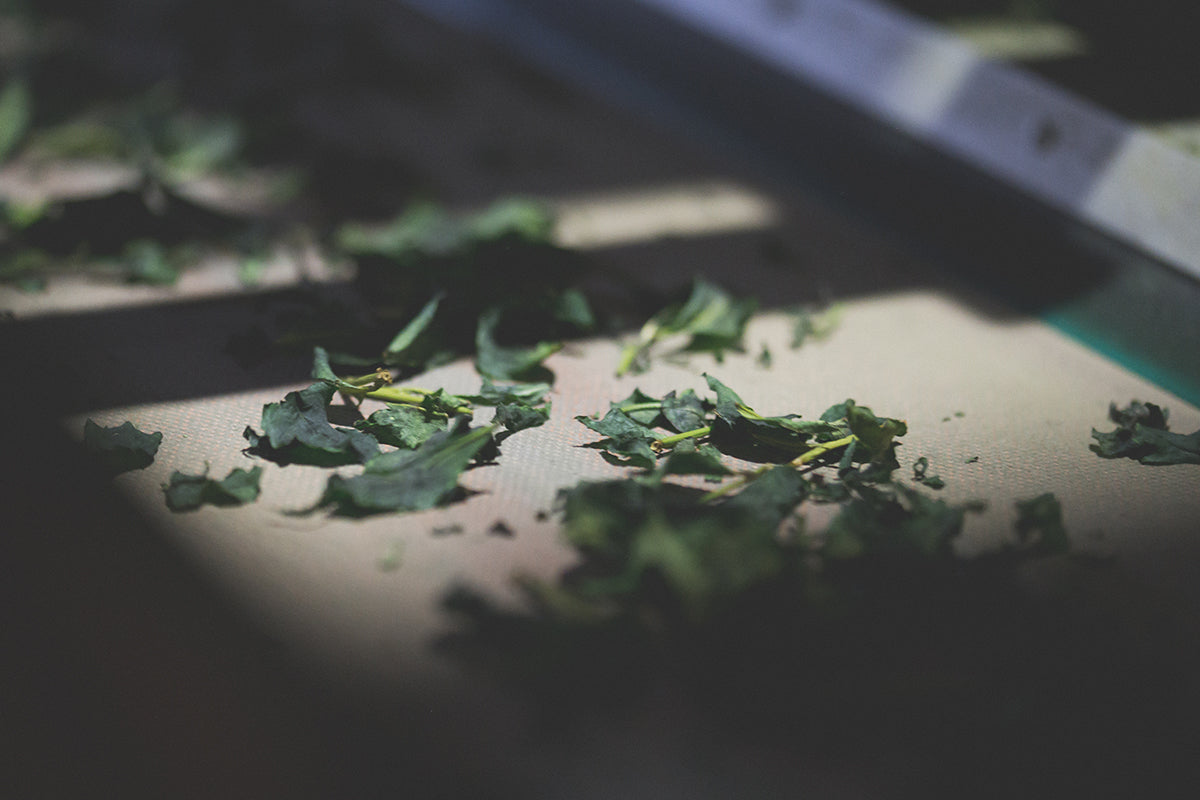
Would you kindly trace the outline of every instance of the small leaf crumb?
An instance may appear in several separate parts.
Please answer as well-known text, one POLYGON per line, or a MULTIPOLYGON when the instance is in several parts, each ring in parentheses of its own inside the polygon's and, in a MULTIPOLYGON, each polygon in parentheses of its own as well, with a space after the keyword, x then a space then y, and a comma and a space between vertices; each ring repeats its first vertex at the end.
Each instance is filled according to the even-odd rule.
POLYGON ((397 570, 402 566, 404 547, 403 542, 398 540, 391 543, 384 554, 378 559, 377 564, 380 571, 387 572, 392 572, 397 570))

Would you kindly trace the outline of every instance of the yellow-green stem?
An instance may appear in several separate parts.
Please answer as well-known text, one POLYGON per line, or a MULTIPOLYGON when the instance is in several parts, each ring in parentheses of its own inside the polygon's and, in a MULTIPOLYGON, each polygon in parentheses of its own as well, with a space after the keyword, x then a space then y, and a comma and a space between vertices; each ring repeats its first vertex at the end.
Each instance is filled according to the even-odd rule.
POLYGON ((847 446, 853 442, 856 437, 852 434, 843 438, 819 444, 802 454, 790 463, 794 466, 801 466, 833 450, 847 446))
POLYGON ((382 385, 382 383, 391 377, 378 371, 359 376, 349 377, 340 379, 345 383, 357 386, 370 387, 373 385, 382 385))
MULTIPOLYGON (((420 407, 426 399, 432 392, 423 389, 411 388, 380 387, 357 395, 357 396, 395 404, 408 405, 420 407)), ((455 413, 471 414, 473 410, 468 404, 454 408, 455 413)))
POLYGON ((729 494, 761 476, 764 473, 773 466, 768 464, 759 467, 751 472, 745 473, 725 484, 707 493, 701 498, 700 502, 704 503, 713 501, 729 494))
POLYGON ((712 430, 711 425, 671 435, 655 441, 650 446, 656 451, 662 451, 670 448, 682 441, 693 438, 698 438, 710 434, 712 430))
MULTIPOLYGON (((759 477, 774 465, 763 465, 750 472, 744 473, 733 480, 707 493, 701 498, 701 502, 710 502, 733 492, 759 477)), ((796 458, 789 462, 791 466, 800 467, 814 460, 831 451, 847 446, 857 438, 852 434, 843 438, 818 444, 796 458)))
POLYGON ((662 401, 646 401, 648 402, 636 403, 626 405, 618 406, 619 410, 627 414, 636 412, 662 409, 662 401))

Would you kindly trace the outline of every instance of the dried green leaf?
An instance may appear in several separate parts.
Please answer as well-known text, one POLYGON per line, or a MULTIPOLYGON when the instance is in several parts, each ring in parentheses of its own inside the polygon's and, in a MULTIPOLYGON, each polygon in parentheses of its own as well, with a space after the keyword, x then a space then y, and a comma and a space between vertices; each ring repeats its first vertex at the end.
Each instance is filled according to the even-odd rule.
POLYGON ((795 415, 768 417, 762 416, 749 407, 736 392, 713 376, 706 374, 705 378, 717 397, 715 405, 716 419, 713 423, 712 441, 722 452, 746 460, 760 462, 781 462, 793 460, 810 448, 810 438, 815 434, 828 434, 827 439, 835 438, 842 430, 824 421, 806 421, 795 415))
POLYGON ((851 431, 866 449, 865 460, 877 460, 892 450, 894 439, 907 433, 907 424, 900 420, 876 416, 869 408, 855 404, 852 400, 848 400, 845 405, 846 409, 846 422, 851 431))
POLYGON ((260 493, 260 481, 263 469, 260 465, 249 469, 234 468, 225 478, 218 481, 208 477, 207 470, 201 475, 190 475, 175 471, 163 488, 166 504, 170 510, 177 512, 194 510, 206 504, 224 507, 247 504, 256 500, 260 493))
POLYGON ((180 254, 170 250, 157 241, 146 239, 138 239, 127 244, 122 255, 122 263, 126 271, 126 278, 129 282, 165 286, 175 285, 186 260, 180 254))
POLYGON ((27 80, 22 77, 11 77, 0 91, 0 164, 8 158, 26 136, 32 119, 32 99, 27 80))
POLYGON ((361 431, 333 426, 328 422, 328 407, 335 393, 334 387, 320 381, 303 390, 289 392, 281 402, 268 404, 263 407, 261 424, 264 432, 260 435, 248 426, 242 435, 250 442, 249 452, 282 464, 296 463, 320 466, 334 466, 365 462, 378 454, 378 443, 373 437, 361 431))
POLYGON ((485 377, 494 380, 504 380, 521 381, 542 370, 542 362, 562 348, 561 342, 539 342, 531 346, 505 346, 498 343, 496 337, 503 311, 498 307, 493 307, 484 312, 479 318, 476 336, 476 354, 475 365, 478 372, 485 377))
POLYGON ((606 438, 591 446, 600 449, 616 463, 626 466, 634 466, 652 470, 656 463, 656 457, 651 445, 659 438, 653 429, 632 419, 618 407, 612 407, 601 420, 579 415, 576 420, 606 438))
POLYGON ((671 484, 633 480, 584 483, 560 493, 559 502, 566 539, 579 550, 584 560, 565 588, 583 601, 605 601, 632 608, 664 602, 653 589, 660 581, 669 591, 668 604, 675 604, 691 618, 699 618, 718 601, 779 573, 791 556, 776 536, 782 518, 777 510, 789 514, 799 497, 791 480, 765 482, 758 497, 747 503, 726 502, 715 506, 700 503, 701 492, 671 484))
POLYGON ((928 474, 928 469, 929 463, 927 457, 921 455, 913 464, 913 480, 929 488, 937 490, 944 488, 945 482, 940 476, 928 474))
POLYGON ((54 265, 54 259, 43 250, 31 247, 20 247, 20 248, 0 250, 0 281, 18 286, 24 291, 41 291, 45 289, 47 276, 54 265))
POLYGON ((660 420, 663 408, 663 402, 645 393, 639 388, 635 388, 628 396, 621 400, 614 402, 610 402, 610 407, 618 408, 631 419, 640 424, 650 427, 655 426, 660 420))
POLYGON ((577 289, 567 288, 552 295, 549 301, 549 313, 554 319, 564 323, 580 331, 592 331, 596 326, 597 320, 589 302, 583 292, 577 289))
POLYGON ((419 446, 433 435, 446 430, 446 415, 428 411, 423 408, 401 405, 390 405, 373 413, 364 420, 359 420, 354 423, 355 428, 374 437, 379 443, 410 450, 419 446))
POLYGON ((380 255, 399 261, 403 261, 425 255, 441 255, 462 246, 462 235, 453 225, 447 213, 433 204, 422 203, 414 205, 385 226, 371 226, 355 224, 347 224, 338 229, 335 237, 337 245, 346 252, 354 255, 380 255))
POLYGON ((206 115, 177 111, 166 116, 153 132, 160 160, 159 168, 170 182, 180 182, 198 178, 233 166, 244 145, 241 125, 233 117, 206 115))
POLYGON ((1136 400, 1124 409, 1119 409, 1115 403, 1110 405, 1109 417, 1119 427, 1109 432, 1091 431, 1096 443, 1090 445, 1091 450, 1104 458, 1128 458, 1150 465, 1200 464, 1200 429, 1190 434, 1173 433, 1168 429, 1168 411, 1152 403, 1142 403, 1136 400))
POLYGON ((545 382, 512 383, 496 384, 485 377, 478 394, 460 396, 463 400, 477 405, 496 406, 508 404, 536 405, 541 403, 550 391, 551 385, 545 382))
POLYGON ((314 509, 329 508, 339 516, 364 516, 387 512, 424 510, 450 502, 459 492, 458 481, 461 474, 481 450, 492 441, 493 427, 470 429, 468 419, 459 417, 450 429, 433 435, 414 450, 397 450, 379 455, 367 462, 361 474, 350 477, 334 474, 329 480, 322 498, 314 509))
POLYGON ((795 350, 810 340, 820 340, 828 338, 840 323, 843 309, 838 304, 824 308, 810 307, 804 307, 796 309, 792 312, 793 320, 790 347, 795 350))
POLYGON ((514 197, 510 197, 498 201, 479 213, 466 219, 463 226, 468 238, 473 241, 492 241, 513 237, 535 242, 548 242, 552 236, 555 222, 554 217, 548 207, 536 201, 514 197))
POLYGON ((162 432, 144 433, 127 420, 118 426, 102 427, 89 418, 84 423, 84 446, 98 461, 107 470, 115 474, 127 471, 144 468, 152 463, 163 437, 162 432))
POLYGON ((502 404, 497 407, 492 421, 503 426, 509 434, 519 431, 541 426, 549 419, 550 411, 550 406, 534 407, 522 404, 514 403, 510 404, 502 404))
POLYGON ((710 352, 720 361, 727 350, 743 351, 743 339, 747 323, 757 307, 757 301, 747 298, 736 298, 714 283, 698 278, 693 281, 689 295, 681 304, 668 306, 656 314, 642 326, 637 340, 624 349, 617 368, 618 376, 633 371, 643 371, 648 365, 651 350, 657 342, 669 336, 687 334, 691 337, 682 350, 686 352, 710 352))
POLYGON ((828 559, 847 559, 868 556, 900 555, 945 558, 953 557, 952 543, 960 535, 966 514, 980 509, 977 504, 951 505, 942 500, 929 497, 913 489, 897 484, 885 489, 872 489, 863 486, 855 487, 853 498, 844 504, 825 532, 822 553, 828 559))
POLYGON ((732 470, 723 463, 723 454, 716 448, 707 444, 697 446, 693 440, 685 440, 672 449, 660 466, 661 475, 704 475, 714 477, 721 477, 733 474, 732 470))
POLYGON ((1065 553, 1070 549, 1070 542, 1062 518, 1061 504, 1053 493, 1044 493, 1030 499, 1016 502, 1017 516, 1015 527, 1019 543, 1025 551, 1046 555, 1065 553))
POLYGON ((707 414, 710 410, 693 390, 689 389, 680 394, 673 391, 662 397, 662 415, 676 432, 683 432, 700 428, 708 424, 707 414))
POLYGON ((498 202, 476 214, 455 217, 432 203, 417 203, 385 226, 345 225, 337 231, 336 240, 339 247, 350 254, 383 256, 402 263, 410 263, 421 258, 463 255, 483 244, 512 238, 533 242, 548 242, 553 226, 553 218, 545 207, 534 202, 510 198, 498 202))
POLYGON ((423 340, 429 332, 439 306, 444 297, 444 293, 439 293, 426 303, 413 319, 393 338, 385 348, 382 358, 383 362, 388 365, 419 366, 429 357, 431 349, 428 345, 421 347, 423 340))

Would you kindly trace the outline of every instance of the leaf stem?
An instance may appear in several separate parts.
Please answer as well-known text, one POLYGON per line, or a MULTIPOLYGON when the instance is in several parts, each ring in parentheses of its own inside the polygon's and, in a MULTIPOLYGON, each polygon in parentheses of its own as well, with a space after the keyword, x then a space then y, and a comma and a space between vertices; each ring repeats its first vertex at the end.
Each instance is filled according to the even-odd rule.
POLYGON ((392 383, 392 375, 384 369, 380 369, 374 372, 359 376, 351 377, 340 379, 345 383, 355 386, 361 386, 369 389, 374 387, 377 388, 392 383))
POLYGON ((635 403, 618 406, 618 409, 626 414, 652 410, 661 410, 663 405, 661 401, 647 401, 640 403, 635 403))
MULTIPOLYGON (((359 397, 377 400, 388 403, 421 407, 428 396, 435 393, 425 389, 413 388, 401 388, 386 386, 353 393, 359 397)), ((472 414, 474 409, 469 405, 456 406, 453 412, 461 414, 472 414)))
POLYGON ((735 406, 738 413, 747 418, 757 420, 762 420, 766 418, 743 403, 739 402, 735 406))
POLYGON ((793 466, 801 466, 833 450, 847 446, 857 439, 853 433, 842 438, 835 440, 818 444, 789 463, 793 466))
POLYGON ((710 434, 712 430, 711 425, 698 428, 664 437, 651 443, 651 446, 657 453, 670 448, 682 441, 693 438, 698 438, 710 434))
MULTIPOLYGON (((702 497, 700 502, 710 502, 725 496, 741 488, 762 475, 774 465, 766 464, 743 474, 731 481, 709 492, 702 497)), ((827 442, 819 443, 788 463, 794 467, 801 467, 829 452, 847 446, 856 440, 855 435, 851 434, 845 437, 827 442)))
POLYGON ((736 478, 725 484, 717 488, 712 490, 701 497, 700 502, 707 503, 725 496, 733 492, 756 479, 768 470, 773 465, 765 464, 747 473, 743 473, 736 478))

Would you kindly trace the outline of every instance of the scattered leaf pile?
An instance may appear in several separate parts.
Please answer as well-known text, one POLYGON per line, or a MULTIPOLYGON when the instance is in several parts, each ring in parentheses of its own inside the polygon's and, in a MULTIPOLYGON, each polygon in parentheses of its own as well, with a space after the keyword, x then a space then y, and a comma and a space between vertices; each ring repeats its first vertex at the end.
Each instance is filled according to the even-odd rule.
POLYGON ((340 516, 367 516, 380 513, 429 509, 465 496, 458 483, 461 473, 472 465, 496 459, 501 442, 516 432, 541 425, 549 418, 548 384, 536 383, 498 385, 485 378, 478 394, 457 397, 444 391, 393 387, 391 374, 382 369, 368 375, 346 378, 335 376, 325 351, 318 347, 314 354, 313 384, 263 408, 260 433, 248 425, 243 434, 249 443, 248 453, 284 465, 296 463, 327 467, 362 464, 362 471, 352 476, 332 474, 322 496, 309 512, 326 509, 340 516), (385 406, 348 427, 331 424, 329 416, 330 405, 339 394, 355 409, 364 398, 385 402, 385 406), (471 422, 476 406, 494 407, 492 422, 473 428, 471 422))
POLYGON ((1129 458, 1149 465, 1200 464, 1200 429, 1188 435, 1171 432, 1168 425, 1168 410, 1153 403, 1134 401, 1124 408, 1118 408, 1115 403, 1110 404, 1109 419, 1119 427, 1107 433, 1092 429, 1092 437, 1097 441, 1089 446, 1091 450, 1104 458, 1129 458))
MULTIPOLYGON (((301 184, 295 170, 252 168, 243 153, 246 133, 235 118, 217 114, 202 114, 186 106, 164 85, 119 101, 89 106, 67 115, 34 114, 37 105, 23 77, 15 76, 0 92, 0 148, 14 163, 16 174, 53 170, 75 177, 70 191, 0 195, 0 280, 31 291, 43 289, 49 276, 59 272, 82 270, 135 283, 170 285, 206 252, 235 252, 246 266, 260 262, 275 231, 280 210, 295 196, 301 184)), ((242 276, 253 280, 253 270, 248 266, 242 276)))
MULTIPOLYGON (((888 563, 897 569, 951 568, 960 561, 953 548, 968 513, 981 509, 979 502, 953 506, 897 479, 897 448, 908 427, 902 420, 880 416, 851 399, 835 405, 811 421, 795 413, 769 417, 754 410, 732 389, 708 374, 709 397, 687 390, 653 398, 640 391, 612 404, 604 416, 576 418, 603 438, 590 444, 610 463, 635 469, 632 477, 577 486, 561 491, 559 505, 566 540, 580 552, 580 564, 557 584, 524 579, 522 585, 543 615, 590 619, 628 615, 642 619, 652 605, 656 614, 700 620, 714 608, 761 584, 784 579, 803 583, 823 595, 830 580, 853 564, 888 563), (801 515, 805 504, 837 504, 838 510, 823 533, 808 534, 801 515), (676 476, 698 475, 721 485, 706 490, 678 484, 676 476)), ((1058 502, 1048 494, 1022 511, 1017 534, 1002 555, 1006 560, 1064 552, 1068 545, 1064 531, 1053 517, 1058 502)), ((914 483, 939 486, 923 457, 914 464, 914 483)))
POLYGON ((520 381, 546 376, 538 371, 541 361, 560 348, 564 337, 577 337, 596 328, 597 320, 589 301, 575 284, 585 275, 578 257, 552 244, 554 217, 542 203, 509 197, 472 214, 453 215, 429 203, 418 203, 384 224, 345 223, 334 234, 334 248, 357 263, 359 290, 369 299, 377 331, 401 321, 399 332, 390 337, 380 353, 334 352, 330 360, 346 366, 380 363, 402 374, 415 374, 464 355, 474 355, 479 372, 492 379, 520 381))

